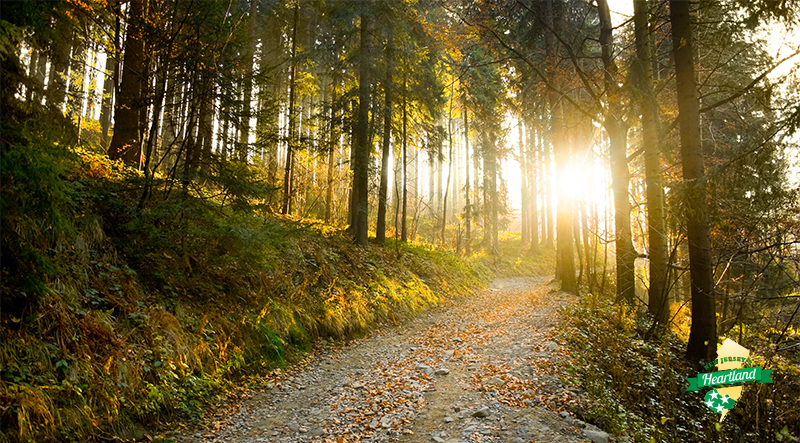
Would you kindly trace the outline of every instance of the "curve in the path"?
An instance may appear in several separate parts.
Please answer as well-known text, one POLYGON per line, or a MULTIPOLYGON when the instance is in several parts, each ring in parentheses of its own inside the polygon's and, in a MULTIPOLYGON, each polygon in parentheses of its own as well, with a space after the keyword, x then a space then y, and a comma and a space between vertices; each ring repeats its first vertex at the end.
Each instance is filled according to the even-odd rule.
POLYGON ((562 386, 560 379, 567 359, 557 338, 558 309, 575 301, 570 296, 552 289, 544 278, 513 278, 497 280, 486 290, 446 307, 435 309, 404 325, 386 329, 342 348, 328 347, 316 353, 309 365, 273 380, 231 412, 221 413, 207 420, 206 428, 176 438, 184 442, 337 442, 368 441, 451 442, 500 441, 519 443, 535 441, 560 442, 603 441, 607 436, 594 427, 574 418, 566 409, 574 409, 582 396, 580 388, 562 386))

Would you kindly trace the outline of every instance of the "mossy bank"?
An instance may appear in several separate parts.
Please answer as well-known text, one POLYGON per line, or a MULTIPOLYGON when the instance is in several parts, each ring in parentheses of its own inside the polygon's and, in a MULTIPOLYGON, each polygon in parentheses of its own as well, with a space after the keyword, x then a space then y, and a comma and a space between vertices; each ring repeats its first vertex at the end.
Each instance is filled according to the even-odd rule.
POLYGON ((397 321, 444 299, 468 295, 499 272, 524 274, 537 265, 532 259, 493 259, 479 255, 469 260, 425 246, 387 241, 387 245, 354 246, 347 233, 322 223, 274 216, 245 198, 239 205, 212 183, 181 190, 155 178, 147 179, 95 153, 56 150, 38 188, 12 187, 29 173, 25 168, 42 162, 5 163, 16 170, 4 170, 4 267, 0 392, 3 399, 1 441, 74 441, 128 439, 163 420, 201 414, 208 401, 240 377, 291 364, 304 356, 318 337, 342 339, 363 334, 381 323, 397 321), (145 205, 137 204, 146 186, 151 194, 145 205))

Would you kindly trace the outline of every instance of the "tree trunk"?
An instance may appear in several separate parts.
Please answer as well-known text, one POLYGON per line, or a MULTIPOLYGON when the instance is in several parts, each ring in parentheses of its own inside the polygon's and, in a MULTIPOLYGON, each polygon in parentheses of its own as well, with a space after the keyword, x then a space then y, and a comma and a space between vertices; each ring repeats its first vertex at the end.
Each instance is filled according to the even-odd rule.
POLYGON ((86 84, 86 66, 87 50, 85 41, 83 36, 74 34, 72 52, 70 63, 70 69, 69 94, 67 100, 67 112, 70 118, 77 124, 78 134, 78 138, 80 141, 83 115, 83 99, 85 98, 84 91, 86 84))
POLYGON ((33 101, 37 91, 43 86, 43 81, 39 79, 38 74, 39 59, 44 57, 40 50, 36 49, 32 49, 28 69, 28 75, 31 80, 31 84, 28 85, 26 89, 26 101, 33 101))
MULTIPOLYGON (((352 196, 354 201, 353 208, 354 212, 351 217, 354 237, 356 244, 361 245, 367 244, 368 238, 368 172, 370 155, 369 136, 370 79, 369 75, 371 64, 371 11, 365 10, 361 15, 361 58, 359 64, 359 101, 354 148, 354 158, 352 196)), ((363 6, 369 8, 369 4, 363 6)))
POLYGON ((470 202, 470 161, 469 138, 468 112, 466 98, 466 93, 464 96, 464 107, 463 111, 464 127, 465 153, 465 210, 465 227, 466 231, 465 236, 465 254, 468 258, 471 254, 471 245, 472 241, 471 234, 471 223, 472 208, 470 202))
POLYGON ((296 52, 297 48, 297 32, 299 16, 300 1, 298 0, 294 9, 292 37, 289 95, 287 145, 283 192, 282 214, 287 215, 291 213, 292 207, 294 152, 295 135, 297 122, 297 117, 295 107, 295 92, 297 68, 296 52))
POLYGON ((95 103, 97 96, 98 58, 98 44, 96 40, 92 39, 90 49, 88 53, 91 57, 91 62, 89 65, 87 83, 87 105, 84 111, 83 118, 91 120, 94 119, 95 103))
POLYGON ((145 98, 141 94, 147 83, 147 60, 145 52, 145 37, 143 33, 143 26, 148 6, 148 0, 131 0, 130 4, 128 34, 126 38, 122 79, 115 107, 114 122, 114 134, 108 150, 108 157, 113 160, 121 159, 125 162, 138 168, 140 164, 143 133, 145 123, 142 119, 142 110, 146 108, 145 98))
MULTIPOLYGON (((101 145, 108 150, 110 144, 109 131, 111 124, 112 109, 116 96, 116 92, 118 83, 120 66, 119 59, 121 53, 119 45, 120 37, 120 22, 118 13, 115 25, 113 47, 113 52, 106 54, 106 60, 104 72, 105 78, 103 88, 100 122, 102 132, 101 135, 101 145)), ((119 3, 115 3, 114 9, 118 12, 119 3)))
POLYGON ((338 136, 335 130, 336 122, 336 83, 332 79, 331 84, 331 100, 329 134, 328 159, 326 181, 327 184, 325 206, 325 221, 330 223, 332 218, 333 186, 334 158, 338 136))
MULTIPOLYGON (((550 91, 547 96, 550 105, 553 148, 556 166, 556 186, 558 197, 558 204, 556 225, 557 233, 557 256, 556 277, 560 279, 562 284, 561 288, 564 292, 577 293, 577 283, 575 279, 575 271, 573 245, 573 204, 572 199, 562 184, 561 179, 569 166, 569 162, 571 154, 569 145, 565 139, 565 131, 563 119, 563 104, 555 92, 550 91)), ((545 35, 547 74, 553 84, 556 75, 554 42, 550 30, 545 35)), ((554 29, 554 18, 552 0, 546 0, 545 5, 546 19, 549 29, 554 29)))
POLYGON ((527 245, 530 241, 529 217, 529 213, 528 209, 529 205, 529 200, 527 178, 527 169, 526 154, 525 150, 522 117, 521 115, 518 122, 519 152, 520 175, 521 207, 521 240, 523 245, 527 245))
POLYGON ((448 141, 449 145, 448 162, 448 170, 443 199, 442 208, 441 244, 444 248, 447 220, 447 209, 448 199, 451 181, 451 175, 453 167, 453 131, 452 127, 453 121, 452 116, 454 83, 451 87, 450 102, 448 116, 448 141))
POLYGON ((608 105, 605 109, 603 125, 610 139, 610 152, 614 206, 617 288, 617 299, 632 304, 635 300, 635 265, 636 252, 633 246, 631 229, 629 188, 630 174, 627 157, 627 125, 622 118, 623 113, 620 106, 622 99, 617 76, 618 70, 613 54, 613 29, 607 0, 598 0, 600 27, 601 56, 605 70, 605 82, 608 105))
POLYGON ((408 167, 407 154, 407 123, 408 119, 407 98, 407 75, 404 69, 403 86, 403 97, 402 136, 402 204, 401 227, 401 241, 406 242, 408 237, 407 222, 407 206, 408 184, 408 176, 407 171, 408 167))
POLYGON ((392 66, 393 38, 390 29, 387 43, 386 62, 386 74, 384 82, 384 127, 383 131, 380 184, 378 203, 378 210, 376 228, 376 240, 379 245, 384 245, 385 241, 386 227, 386 213, 388 190, 389 157, 391 154, 390 146, 392 123, 392 108, 393 104, 392 87, 392 66))
POLYGON ((634 1, 634 22, 635 28, 636 58, 634 66, 634 85, 642 115, 642 123, 646 185, 649 256, 649 288, 648 307, 657 322, 664 324, 668 321, 669 311, 667 285, 667 250, 664 199, 660 156, 661 146, 659 142, 660 126, 658 107, 653 87, 653 82, 648 22, 648 0, 634 1))
MULTIPOLYGON (((283 89, 283 65, 285 57, 284 50, 284 34, 285 22, 281 15, 279 6, 265 12, 264 27, 262 35, 259 59, 259 78, 264 79, 269 75, 270 81, 260 80, 258 84, 258 104, 259 108, 256 126, 256 143, 262 152, 262 156, 267 172, 267 181, 269 186, 274 189, 278 187, 277 171, 278 165, 279 128, 278 124, 280 105, 283 89)), ((274 192, 270 190, 267 200, 267 211, 272 211, 272 200, 274 192)))
POLYGON ((553 181, 551 150, 551 136, 547 136, 543 139, 542 152, 542 192, 541 192, 543 204, 542 220, 543 228, 542 236, 544 241, 543 247, 550 249, 554 249, 553 208, 553 191, 552 187, 553 181))
POLYGON ((204 78, 199 115, 198 122, 198 136, 196 140, 199 153, 199 167, 206 172, 210 171, 212 154, 213 138, 214 105, 215 91, 215 86, 210 74, 204 74, 204 78))
POLYGON ((679 114, 682 168, 685 189, 686 219, 691 279, 691 311, 692 321, 686 354, 687 358, 694 362, 712 360, 716 351, 717 341, 715 310, 715 300, 712 261, 705 180, 700 128, 699 103, 694 68, 692 30, 690 15, 691 2, 671 0, 669 4, 677 87, 677 95, 679 114))
POLYGON ((48 106, 56 107, 60 109, 63 104, 66 97, 67 80, 70 57, 70 47, 72 39, 72 31, 69 21, 65 18, 59 18, 56 27, 57 37, 53 48, 48 86, 46 93, 46 102, 48 106))
POLYGON ((39 104, 41 104, 43 96, 45 82, 47 62, 48 62, 46 55, 42 51, 37 51, 39 54, 32 77, 35 81, 35 85, 32 89, 32 100, 39 104))
POLYGON ((249 22, 250 30, 249 37, 244 56, 243 89, 242 111, 239 120, 239 140, 237 146, 237 158, 242 161, 247 161, 249 148, 248 150, 250 131, 250 119, 252 114, 251 105, 253 85, 253 60, 258 42, 257 11, 258 1, 251 1, 249 22))
POLYGON ((529 150, 528 157, 529 161, 526 164, 526 168, 524 172, 527 178, 528 188, 529 227, 530 235, 530 253, 538 253, 539 249, 539 226, 537 202, 537 187, 536 160, 538 156, 536 131, 533 124, 528 124, 528 146, 529 150))

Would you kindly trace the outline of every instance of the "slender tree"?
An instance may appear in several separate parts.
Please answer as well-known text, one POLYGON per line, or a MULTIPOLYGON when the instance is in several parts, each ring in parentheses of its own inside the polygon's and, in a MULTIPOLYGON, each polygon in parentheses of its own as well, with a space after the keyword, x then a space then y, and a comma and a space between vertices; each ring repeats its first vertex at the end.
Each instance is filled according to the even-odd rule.
POLYGON ((353 199, 351 219, 351 226, 356 244, 365 245, 368 240, 368 172, 370 155, 369 134, 370 82, 372 39, 371 11, 369 9, 370 3, 367 3, 361 15, 360 35, 361 39, 361 57, 359 63, 359 91, 358 96, 359 100, 353 148, 353 177, 351 198, 353 199))
POLYGON ((634 16, 636 56, 633 66, 633 84, 639 108, 642 114, 642 141, 644 152, 647 207, 649 272, 648 309, 658 322, 664 325, 667 321, 669 312, 667 286, 667 247, 663 184, 661 168, 660 120, 658 107, 653 86, 651 45, 649 39, 648 0, 634 1, 634 16))
POLYGON ((391 153, 390 145, 392 128, 393 84, 392 86, 393 58, 393 37, 391 28, 388 28, 389 35, 386 46, 386 69, 384 81, 384 123, 381 156, 380 185, 378 200, 378 210, 376 228, 376 240, 379 245, 385 244, 386 222, 386 212, 388 191, 389 157, 391 153))
POLYGON ((686 354, 687 358, 697 361, 713 359, 717 347, 716 312, 709 223, 707 217, 708 209, 703 158, 700 131, 700 116, 694 64, 694 48, 691 17, 691 2, 671 0, 669 4, 675 67, 680 132, 681 156, 683 176, 686 225, 689 252, 691 285, 691 311, 692 321, 686 354))

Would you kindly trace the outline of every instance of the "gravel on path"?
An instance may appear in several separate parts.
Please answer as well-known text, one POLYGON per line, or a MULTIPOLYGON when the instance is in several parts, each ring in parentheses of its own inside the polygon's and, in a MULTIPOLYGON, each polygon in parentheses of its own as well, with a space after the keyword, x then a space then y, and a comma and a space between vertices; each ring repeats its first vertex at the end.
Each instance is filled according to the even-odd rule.
POLYGON ((313 354, 307 365, 273 377, 261 388, 205 420, 201 429, 172 433, 178 443, 337 442, 499 442, 614 442, 608 434, 574 417, 586 400, 584 391, 578 386, 564 386, 562 380, 568 359, 556 329, 559 319, 558 309, 574 302, 574 297, 555 290, 546 278, 518 278, 498 279, 487 289, 475 295, 429 311, 400 326, 385 328, 364 339, 354 341, 346 346, 324 345, 313 354))

